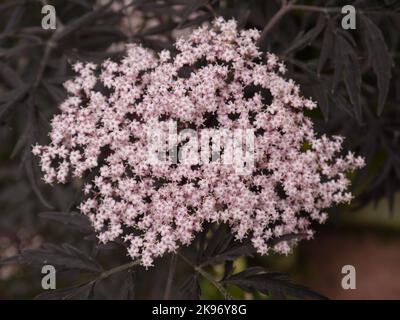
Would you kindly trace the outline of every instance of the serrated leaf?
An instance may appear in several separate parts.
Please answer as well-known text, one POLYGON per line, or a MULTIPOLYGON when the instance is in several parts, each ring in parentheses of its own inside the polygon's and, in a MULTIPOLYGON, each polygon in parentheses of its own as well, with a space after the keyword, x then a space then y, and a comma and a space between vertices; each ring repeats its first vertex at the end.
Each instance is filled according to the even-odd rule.
POLYGON ((387 180, 392 168, 392 162, 390 161, 386 161, 382 169, 381 167, 380 170, 378 174, 374 179, 373 183, 371 183, 367 190, 367 191, 371 191, 375 188, 377 188, 387 180))
POLYGON ((54 85, 45 80, 42 82, 44 85, 44 86, 51 97, 56 103, 60 103, 65 100, 66 96, 66 95, 65 91, 54 85))
POLYGON ((23 86, 24 84, 22 80, 16 71, 14 70, 8 65, 0 61, 0 76, 4 82, 8 84, 9 86, 13 88, 17 88, 23 86))
POLYGON ((37 185, 33 169, 32 162, 31 154, 27 150, 27 159, 23 159, 23 164, 28 180, 33 191, 38 198, 41 203, 48 209, 53 209, 53 207, 45 197, 42 192, 37 185))
POLYGON ((42 249, 34 250, 26 250, 17 255, 0 261, 0 264, 18 263, 31 266, 36 266, 41 267, 47 264, 51 265, 62 270, 78 270, 86 272, 97 273, 102 271, 100 264, 91 257, 80 250, 68 244, 65 244, 61 246, 47 244, 42 249))
POLYGON ((2 4, 0 4, 0 13, 2 13, 6 12, 7 9, 24 4, 27 1, 25 0, 12 0, 14 1, 9 1, 2 4))
POLYGON ((342 94, 338 91, 337 91, 333 94, 329 94, 329 97, 335 105, 336 106, 340 108, 342 110, 346 112, 349 116, 353 116, 352 112, 351 114, 351 109, 348 102, 342 94))
POLYGON ((360 99, 361 83, 361 74, 359 62, 356 54, 352 46, 345 37, 343 37, 342 33, 337 33, 335 39, 335 70, 332 90, 333 94, 341 78, 343 78, 347 91, 354 109, 354 113, 359 121, 361 123, 361 103, 360 99))
POLYGON ((134 300, 135 298, 135 272, 132 270, 128 270, 127 272, 126 270, 125 280, 123 284, 120 292, 122 301, 123 300, 134 300))
POLYGON ((317 100, 318 104, 319 107, 323 115, 325 121, 328 121, 329 115, 329 107, 328 92, 323 84, 314 84, 312 88, 313 92, 313 94, 317 100))
POLYGON ((246 25, 249 17, 251 13, 250 4, 250 2, 248 1, 242 1, 237 5, 236 9, 236 13, 235 13, 237 21, 238 27, 240 29, 244 28, 246 25))
POLYGON ((84 283, 68 287, 52 290, 47 290, 43 292, 35 297, 36 300, 58 300, 79 299, 80 294, 85 294, 86 298, 88 298, 93 290, 95 283, 89 282, 84 283))
POLYGON ((190 20, 188 20, 184 23, 179 25, 180 26, 176 28, 178 29, 182 29, 189 28, 189 27, 201 25, 203 22, 208 21, 214 16, 209 12, 202 14, 200 14, 196 17, 190 20))
POLYGON ((232 275, 234 271, 234 268, 233 261, 229 260, 231 261, 226 261, 224 267, 224 275, 222 279, 224 280, 225 279, 232 275))
POLYGON ((368 17, 362 15, 362 21, 365 28, 363 35, 367 46, 368 58, 369 63, 372 67, 377 78, 379 92, 378 101, 378 115, 382 113, 389 90, 391 75, 392 63, 392 59, 381 31, 368 17))
POLYGON ((323 299, 327 298, 302 285, 293 283, 285 274, 273 272, 266 272, 264 268, 260 267, 251 267, 244 271, 233 275, 222 281, 222 283, 234 285, 239 287, 246 291, 252 291, 256 290, 262 293, 274 296, 282 296, 302 298, 323 299))
POLYGON ((67 25, 63 27, 59 33, 55 34, 55 41, 59 41, 63 39, 78 30, 98 19, 102 17, 105 11, 109 8, 113 1, 108 1, 106 4, 98 8, 83 15, 71 22, 67 25))
POLYGON ((78 4, 79 5, 87 9, 91 9, 92 7, 88 0, 68 0, 69 2, 78 4))
POLYGON ((26 1, 23 1, 17 5, 12 12, 5 27, 3 32, 6 33, 16 29, 22 18, 25 10, 26 9, 25 4, 26 1))
POLYGON ((226 236, 225 230, 225 226, 221 224, 215 231, 210 231, 212 232, 212 236, 209 240, 206 247, 202 253, 203 256, 205 257, 212 256, 215 252, 222 239, 222 242, 226 236))
POLYGON ((162 15, 166 15, 170 17, 181 17, 182 15, 182 10, 179 10, 169 4, 157 3, 151 3, 147 0, 143 0, 141 4, 136 4, 136 7, 142 11, 142 12, 162 15))
POLYGON ((348 56, 345 66, 344 71, 344 80, 351 102, 354 107, 356 116, 359 121, 361 121, 361 103, 360 99, 361 89, 361 72, 359 63, 357 57, 353 51, 351 51, 348 56))
POLYGON ((195 12, 200 8, 208 3, 208 0, 192 0, 188 5, 182 14, 182 17, 180 22, 178 26, 178 28, 182 28, 181 27, 189 18, 191 14, 195 12))
POLYGON ((389 207, 389 211, 392 216, 394 213, 395 196, 396 190, 393 186, 391 182, 391 180, 386 180, 385 183, 385 194, 387 202, 389 207))
POLYGON ((28 139, 30 136, 32 132, 32 125, 30 124, 28 124, 25 129, 24 131, 18 139, 17 143, 15 145, 11 153, 10 158, 11 159, 15 158, 16 155, 23 149, 26 144, 28 139))
POLYGON ((227 261, 231 261, 244 256, 252 256, 255 250, 248 241, 239 242, 234 240, 233 236, 229 232, 228 234, 222 224, 213 234, 210 240, 208 241, 207 246, 204 251, 200 253, 200 257, 199 262, 202 266, 209 265, 218 264, 227 261))
POLYGON ((316 24, 312 29, 305 33, 301 32, 300 32, 296 38, 292 43, 292 45, 285 51, 285 55, 286 55, 294 51, 303 49, 305 47, 311 44, 315 39, 321 33, 324 28, 326 24, 325 16, 321 14, 318 19, 316 24))
POLYGON ((43 212, 39 214, 40 217, 61 223, 72 228, 87 233, 94 231, 87 217, 80 213, 72 212, 43 212))
POLYGON ((58 59, 57 64, 57 69, 55 74, 55 78, 62 77, 66 77, 67 69, 68 65, 68 61, 66 55, 64 55, 58 59))
POLYGON ((198 279, 198 275, 196 274, 192 274, 185 280, 180 289, 181 292, 184 298, 184 299, 191 300, 199 300, 201 295, 201 288, 198 279))
POLYGON ((0 118, 2 118, 9 110, 12 106, 16 104, 24 98, 27 93, 29 89, 29 85, 23 85, 19 87, 1 97, 0 98, 0 118))
POLYGON ((320 55, 318 63, 317 71, 318 75, 321 73, 322 69, 326 62, 331 56, 333 53, 333 49, 334 39, 332 22, 330 21, 329 20, 325 29, 322 46, 320 55))

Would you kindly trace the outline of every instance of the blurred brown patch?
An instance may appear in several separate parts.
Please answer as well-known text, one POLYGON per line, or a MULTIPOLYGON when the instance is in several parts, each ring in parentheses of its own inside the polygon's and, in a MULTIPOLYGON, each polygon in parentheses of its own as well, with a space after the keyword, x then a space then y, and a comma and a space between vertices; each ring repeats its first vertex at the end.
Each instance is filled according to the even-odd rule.
POLYGON ((302 252, 303 256, 302 258, 306 259, 306 273, 303 283, 332 299, 400 299, 400 238, 385 239, 373 233, 361 234, 327 232, 318 234, 314 241, 310 241, 304 245, 302 252), (341 282, 344 275, 340 273, 344 265, 353 265, 356 270, 356 290, 346 290, 342 288, 341 282))

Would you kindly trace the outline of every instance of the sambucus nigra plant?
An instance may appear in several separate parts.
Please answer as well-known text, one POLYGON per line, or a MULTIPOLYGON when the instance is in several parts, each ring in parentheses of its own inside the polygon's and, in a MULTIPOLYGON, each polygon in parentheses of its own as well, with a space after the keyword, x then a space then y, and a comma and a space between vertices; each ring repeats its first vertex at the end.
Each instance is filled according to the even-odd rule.
MULTIPOLYGON (((98 245, 90 225, 83 215, 72 213, 82 200, 80 180, 76 180, 62 187, 47 188, 40 181, 31 148, 37 141, 45 143, 51 117, 58 112, 57 107, 66 97, 62 84, 73 76, 69 65, 79 61, 100 63, 106 59, 120 60, 125 55, 125 43, 133 42, 158 52, 167 48, 173 57, 180 51, 173 45, 177 37, 216 17, 235 18, 241 31, 256 28, 262 32, 257 44, 263 50, 275 53, 288 67, 288 76, 300 84, 303 94, 316 100, 319 109, 306 112, 313 118, 319 133, 345 135, 344 148, 365 157, 366 167, 352 176, 357 196, 354 202, 361 205, 386 196, 391 203, 399 185, 400 171, 398 138, 399 134, 398 87, 400 83, 397 69, 393 67, 398 58, 399 36, 395 30, 399 28, 399 4, 395 1, 357 1, 357 30, 346 31, 341 28, 341 8, 345 3, 338 1, 316 1, 304 4, 300 1, 139 1, 51 1, 57 10, 57 30, 43 30, 40 26, 42 1, 3 1, 0 5, 2 20, 0 39, 0 72, 1 84, 0 113, 2 141, 1 180, 2 191, 0 201, 8 212, 0 217, 5 230, 12 234, 22 226, 59 243, 73 241, 81 250, 70 244, 60 246, 48 245, 40 249, 25 250, 3 263, 18 262, 30 265, 52 264, 60 271, 70 272, 66 279, 75 279, 78 285, 45 293, 42 297, 53 298, 113 297, 132 298, 136 292, 139 297, 183 297, 198 298, 201 294, 198 279, 203 278, 212 283, 226 299, 230 297, 226 284, 238 286, 245 290, 255 290, 265 294, 320 298, 318 294, 293 283, 282 274, 270 273, 258 266, 234 274, 232 261, 242 257, 252 260, 254 243, 234 241, 226 226, 205 225, 190 247, 171 256, 156 261, 154 268, 147 271, 133 267, 138 263, 125 257, 126 244, 115 237, 107 245, 98 245), (42 217, 62 222, 84 233, 86 241, 82 244, 82 236, 73 236, 38 222, 33 216, 38 211, 42 217), (214 278, 212 266, 224 264, 223 279, 214 278), (118 288, 119 281, 126 283, 122 289, 118 288)), ((273 247, 283 243, 295 242, 306 235, 296 230, 269 240, 267 246, 273 247)), ((99 172, 91 170, 86 178, 92 180, 99 172)), ((251 97, 257 97, 258 88, 249 88, 251 97)), ((259 252, 263 244, 255 242, 259 252)), ((219 73, 229 72, 222 67, 219 73)), ((206 64, 200 61, 199 69, 206 64)))

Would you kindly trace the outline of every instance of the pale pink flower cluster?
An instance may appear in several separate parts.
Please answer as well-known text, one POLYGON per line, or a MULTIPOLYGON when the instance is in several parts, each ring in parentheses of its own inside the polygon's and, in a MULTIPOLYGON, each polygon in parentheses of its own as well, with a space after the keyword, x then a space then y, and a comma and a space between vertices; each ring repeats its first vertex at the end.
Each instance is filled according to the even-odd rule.
POLYGON ((303 109, 311 109, 317 107, 314 102, 301 96, 298 85, 282 77, 285 67, 274 54, 262 54, 255 44, 260 32, 256 30, 238 31, 235 20, 226 21, 219 17, 210 27, 205 26, 197 29, 186 39, 176 41, 177 56, 163 50, 158 56, 138 45, 129 45, 126 56, 119 62, 106 61, 100 66, 78 63, 74 67, 79 76, 64 85, 71 95, 60 106, 61 112, 52 118, 51 143, 46 146, 35 146, 32 151, 39 156, 46 183, 65 182, 68 176, 83 177, 90 170, 96 176, 84 186, 85 200, 80 206, 81 212, 89 217, 102 243, 121 238, 127 243, 129 255, 134 259, 140 259, 143 266, 151 266, 154 259, 190 243, 205 222, 227 223, 238 241, 249 237, 260 255, 272 251, 288 254, 297 240, 284 241, 270 247, 268 241, 290 234, 305 234, 312 238, 312 220, 322 224, 327 217, 325 209, 335 204, 348 203, 353 196, 347 190, 349 183, 346 172, 363 166, 364 160, 350 153, 340 156, 342 137, 316 137, 312 123, 303 113, 303 109), (153 166, 147 162, 148 128, 161 126, 171 119, 179 124, 178 130, 189 128, 200 130, 204 128, 255 129, 255 156, 253 173, 248 175, 237 175, 233 167, 212 163, 208 165, 169 164, 153 166), (269 93, 273 99, 267 102, 265 97, 269 93))

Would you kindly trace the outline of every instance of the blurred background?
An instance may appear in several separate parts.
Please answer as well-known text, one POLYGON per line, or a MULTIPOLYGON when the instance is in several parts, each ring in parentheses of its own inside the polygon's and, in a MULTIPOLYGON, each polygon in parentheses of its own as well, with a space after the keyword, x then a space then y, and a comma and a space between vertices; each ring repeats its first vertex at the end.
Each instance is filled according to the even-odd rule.
MULTIPOLYGON (((310 114, 319 132, 346 136, 345 148, 366 157, 367 166, 352 178, 355 197, 352 206, 333 208, 327 223, 317 229, 314 240, 301 243, 288 257, 275 255, 262 258, 239 258, 234 261, 235 270, 240 271, 251 265, 262 265, 268 270, 287 273, 295 281, 333 299, 400 299, 400 151, 400 79, 399 75, 400 1, 352 1, 358 10, 356 30, 343 30, 341 25, 343 1, 296 1, 297 8, 290 10, 272 25, 260 44, 261 50, 274 52, 287 62, 289 76, 299 83, 305 95, 317 100, 320 108, 310 114), (341 285, 343 265, 353 265, 356 270, 356 290, 344 290, 341 285), (342 59, 355 59, 350 69, 343 69, 342 59), (348 56, 341 56, 343 41, 349 51, 348 56), (360 86, 352 86, 347 79, 360 80, 360 86)), ((80 181, 50 188, 41 182, 36 160, 32 158, 30 147, 37 141, 46 142, 50 119, 65 96, 62 83, 71 77, 70 63, 78 60, 100 62, 109 57, 117 59, 123 55, 125 42, 137 42, 156 51, 166 48, 172 50, 175 39, 220 15, 237 20, 240 28, 254 28, 264 30, 286 1, 192 0, 92 1, 84 0, 43 1, 23 0, 0 0, 0 259, 17 255, 26 249, 38 249, 45 243, 70 243, 95 256, 106 266, 115 266, 128 260, 118 245, 98 246, 93 235, 74 218, 54 219, 54 213, 66 214, 78 210, 80 181), (40 10, 47 4, 53 5, 57 14, 57 30, 43 30, 41 23, 44 16, 40 10), (60 29, 57 40, 51 36, 60 29)), ((118 298, 118 290, 128 276, 140 298, 161 298, 160 287, 154 284, 165 282, 171 258, 167 257, 159 260, 154 270, 119 275, 96 286, 98 298, 118 298)), ((0 265, 0 299, 31 299, 41 292, 41 269, 13 263, 0 265)), ((220 294, 207 280, 199 279, 201 298, 221 298, 220 294)), ((187 268, 178 266, 171 297, 183 297, 178 294, 187 275, 187 268)), ((234 297, 244 299, 267 298, 261 294, 245 292, 236 288, 229 288, 234 297)), ((69 285, 87 276, 66 271, 61 284, 69 285)), ((219 278, 224 274, 224 264, 211 266, 209 272, 219 278)))

